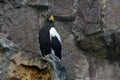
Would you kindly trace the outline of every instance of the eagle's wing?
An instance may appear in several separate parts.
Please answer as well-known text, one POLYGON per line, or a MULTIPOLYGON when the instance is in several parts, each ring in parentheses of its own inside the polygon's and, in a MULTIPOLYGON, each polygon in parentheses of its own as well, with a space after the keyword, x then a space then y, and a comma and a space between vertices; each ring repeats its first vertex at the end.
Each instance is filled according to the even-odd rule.
POLYGON ((59 34, 53 26, 50 30, 50 37, 52 49, 54 51, 55 55, 61 59, 61 39, 59 34))

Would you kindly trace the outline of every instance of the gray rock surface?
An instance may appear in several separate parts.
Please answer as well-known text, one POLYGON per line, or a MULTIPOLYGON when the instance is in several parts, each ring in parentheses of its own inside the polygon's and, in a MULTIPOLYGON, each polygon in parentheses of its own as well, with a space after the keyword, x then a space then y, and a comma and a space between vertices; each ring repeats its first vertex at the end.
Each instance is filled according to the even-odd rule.
MULTIPOLYGON (((120 61, 120 39, 119 41, 120 30, 119 25, 120 27, 120 10, 119 6, 120 0, 2 0, 2 3, 0 0, 0 30, 3 32, 8 32, 12 41, 22 48, 32 52, 36 53, 40 52, 39 48, 38 39, 38 30, 40 29, 44 22, 47 14, 51 14, 52 13, 55 17, 55 28, 57 29, 61 36, 62 40, 62 59, 61 61, 64 66, 65 64, 67 74, 68 76, 68 80, 119 80, 120 78, 120 65, 119 67, 120 61)), ((2 55, 1 53, 0 56, 2 55)))
POLYGON ((31 53, 33 52, 25 51, 23 50, 18 47, 11 41, 7 39, 7 35, 2 33, 1 32, 0 39, 1 37, 0 42, 0 51, 4 51, 0 53, 4 55, 0 55, 1 60, 0 63, 1 67, 0 68, 0 80, 40 80, 38 79, 43 80, 67 80, 67 76, 66 73, 65 68, 61 63, 59 59, 60 58, 58 58, 53 54, 47 55, 47 57, 43 58, 39 55, 31 53))

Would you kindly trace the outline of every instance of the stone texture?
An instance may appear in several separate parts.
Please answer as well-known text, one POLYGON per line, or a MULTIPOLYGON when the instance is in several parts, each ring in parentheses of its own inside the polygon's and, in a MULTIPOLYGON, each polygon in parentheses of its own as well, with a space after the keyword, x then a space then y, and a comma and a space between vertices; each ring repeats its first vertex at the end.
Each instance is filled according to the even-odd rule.
POLYGON ((75 25, 73 29, 75 32, 79 32, 83 31, 84 34, 93 34, 101 31, 100 22, 100 16, 99 5, 99 1, 97 0, 90 1, 86 0, 81 0, 79 1, 78 2, 79 7, 78 5, 77 9, 76 18, 74 23, 75 25))
POLYGON ((76 79, 74 80, 90 80, 89 69, 89 62, 87 61, 87 57, 86 57, 83 55, 81 55, 79 60, 76 65, 75 69, 76 75, 76 79), (81 61, 80 62, 80 60, 81 60, 81 61))
POLYGON ((1 30, 1 29, 3 25, 3 4, 0 3, 0 32, 1 30))
POLYGON ((81 55, 81 56, 76 66, 76 79, 74 80, 119 80, 120 76, 120 68, 118 63, 114 63, 114 65, 110 63, 106 60, 103 59, 102 61, 100 58, 96 58, 89 55, 81 55))
POLYGON ((0 38, 0 42, 1 48, 0 46, 0 51, 3 51, 4 50, 1 63, 0 64, 2 66, 0 70, 0 79, 3 80, 27 80, 25 79, 30 80, 40 80, 38 79, 43 80, 67 80, 67 78, 65 68, 61 63, 59 59, 60 58, 58 58, 53 54, 48 55, 44 58, 43 59, 40 55, 34 54, 28 51, 24 51, 21 49, 20 49, 13 43, 9 40, 7 39, 5 34, 0 34, 3 36, 0 36, 1 40, 0 38), (7 48, 7 50, 4 49, 7 48))
POLYGON ((1 0, 0 2, 5 2, 5 0, 1 0))
MULTIPOLYGON (((82 1, 78 1, 80 6, 78 8, 76 19, 74 23, 73 29, 73 33, 74 33, 76 39, 76 43, 78 46, 79 47, 86 51, 92 52, 92 55, 96 56, 100 56, 104 58, 110 58, 110 60, 118 59, 117 57, 119 54, 120 53, 116 53, 116 47, 118 50, 119 46, 116 45, 116 41, 120 40, 118 39, 119 35, 119 21, 119 5, 118 5, 114 3, 119 3, 119 1, 108 1, 104 0, 100 1, 94 0, 93 1, 81 0, 82 1), (109 6, 113 4, 114 5, 115 5, 113 10, 113 6, 109 6), (112 46, 107 46, 106 43, 111 45, 112 46), (112 17, 113 15, 114 17, 114 18, 112 17), (83 4, 85 5, 82 5, 83 4), (115 25, 117 26, 114 26, 115 25), (117 37, 114 37, 115 36, 117 37)), ((119 45, 119 42, 117 42, 118 45, 119 45)), ((118 60, 114 60, 116 61, 118 60)))
POLYGON ((29 6, 34 7, 40 9, 44 9, 42 10, 47 9, 48 9, 48 1, 46 0, 28 0, 27 3, 29 6))
MULTIPOLYGON (((120 42, 119 38, 120 32, 119 28, 120 22, 119 5, 120 1, 118 0, 6 0, 5 4, 0 2, 0 9, 5 14, 2 14, 3 19, 2 22, 1 31, 10 33, 9 34, 11 39, 18 45, 23 49, 27 49, 28 53, 26 53, 32 55, 28 52, 33 52, 35 56, 37 54, 35 53, 40 53, 38 41, 37 38, 39 28, 40 29, 44 22, 47 14, 53 14, 55 17, 55 28, 57 29, 61 36, 62 40, 62 59, 61 61, 64 66, 65 64, 67 74, 68 76, 68 80, 119 80, 120 78, 120 70, 119 62, 120 42)), ((0 58, 7 55, 8 56, 9 56, 7 52, 6 54, 0 54, 0 58)), ((0 59, 0 61, 6 61, 7 57, 4 57, 4 60, 0 59)), ((15 79, 17 78, 12 77, 11 80, 15 79)), ((4 64, 6 67, 10 65, 4 64)), ((27 70, 29 70, 28 67, 27 70)))
POLYGON ((12 40, 20 46, 20 47, 25 48, 27 49, 36 51, 36 48, 34 47, 38 46, 40 46, 36 44, 39 44, 35 41, 37 41, 37 31, 39 28, 39 20, 38 16, 39 12, 38 12, 34 9, 29 7, 17 9, 17 10, 13 8, 10 9, 9 7, 4 7, 4 28, 3 26, 2 31, 6 31, 10 33, 11 37, 11 39, 14 39, 12 40), (32 31, 33 33, 30 32, 32 31), (27 40, 29 41, 26 41, 27 40))
POLYGON ((70 20, 74 20, 75 13, 74 9, 75 10, 74 8, 75 4, 74 6, 75 0, 60 0, 62 1, 56 0, 48 0, 49 3, 51 7, 49 10, 53 15, 57 16, 58 19, 66 20, 64 19, 70 20), (61 6, 62 6, 62 7, 61 8, 61 6))
POLYGON ((120 13, 119 15, 120 11, 120 5, 117 4, 120 4, 120 1, 119 0, 113 1, 115 0, 108 0, 110 1, 106 1, 105 5, 106 3, 105 14, 104 12, 105 16, 104 15, 105 20, 104 18, 105 23, 106 27, 105 25, 105 30, 114 29, 119 29, 120 27, 120 22, 119 24, 120 20, 120 13))

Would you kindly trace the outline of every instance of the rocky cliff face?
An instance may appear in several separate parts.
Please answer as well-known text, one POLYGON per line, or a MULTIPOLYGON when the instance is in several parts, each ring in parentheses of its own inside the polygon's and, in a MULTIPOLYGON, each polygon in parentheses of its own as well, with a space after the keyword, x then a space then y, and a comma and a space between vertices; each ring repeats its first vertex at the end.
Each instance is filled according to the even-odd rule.
POLYGON ((39 55, 34 53, 34 55, 32 52, 21 49, 15 44, 11 41, 6 38, 7 36, 7 34, 1 33, 0 36, 0 46, 1 44, 0 49, 1 53, 0 58, 1 59, 0 64, 1 65, 0 68, 0 80, 67 80, 67 76, 66 73, 65 68, 61 63, 59 59, 60 58, 58 58, 53 54, 48 55, 44 58, 43 58, 39 55))
POLYGON ((62 38, 62 49, 62 59, 61 61, 63 65, 65 65, 68 77, 68 80, 119 80, 120 78, 120 68, 119 64, 120 60, 120 38, 119 40, 120 32, 119 28, 120 24, 120 7, 119 5, 120 1, 118 0, 1 0, 0 3, 0 30, 3 32, 8 32, 13 42, 14 42, 19 46, 28 50, 29 51, 36 53, 40 52, 37 37, 38 31, 41 27, 42 26, 44 21, 47 14, 52 13, 55 17, 55 25, 62 38))

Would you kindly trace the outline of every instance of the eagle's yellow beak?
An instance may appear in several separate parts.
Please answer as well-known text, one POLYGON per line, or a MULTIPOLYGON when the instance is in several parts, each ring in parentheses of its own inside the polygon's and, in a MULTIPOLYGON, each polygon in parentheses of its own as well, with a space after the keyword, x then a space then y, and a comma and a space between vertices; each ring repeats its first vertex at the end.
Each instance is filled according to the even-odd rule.
POLYGON ((54 17, 52 16, 50 16, 49 19, 50 21, 54 21, 54 17))

